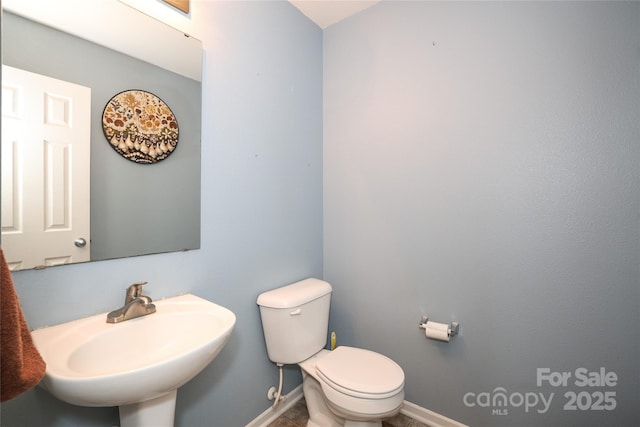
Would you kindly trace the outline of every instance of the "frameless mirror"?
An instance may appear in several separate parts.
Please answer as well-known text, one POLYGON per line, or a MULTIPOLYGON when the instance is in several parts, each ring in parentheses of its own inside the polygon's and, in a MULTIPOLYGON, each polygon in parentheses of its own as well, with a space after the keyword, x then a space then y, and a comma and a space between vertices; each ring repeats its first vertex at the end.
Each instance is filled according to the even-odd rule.
POLYGON ((200 167, 202 47, 200 42, 116 0, 93 2, 74 0, 55 2, 48 0, 2 0, 2 11, 2 247, 11 269, 15 270, 200 248, 200 167), (132 162, 115 151, 103 131, 103 111, 112 97, 127 90, 148 92, 160 99, 170 108, 178 124, 179 138, 174 151, 162 161, 150 164, 132 162))

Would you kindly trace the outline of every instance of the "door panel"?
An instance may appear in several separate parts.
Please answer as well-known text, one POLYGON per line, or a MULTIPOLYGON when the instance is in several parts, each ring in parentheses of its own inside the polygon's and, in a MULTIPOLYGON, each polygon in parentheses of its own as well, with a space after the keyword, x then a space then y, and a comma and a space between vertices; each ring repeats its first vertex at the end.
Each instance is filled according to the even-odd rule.
POLYGON ((3 65, 2 134, 2 246, 10 268, 17 269, 86 261, 90 260, 90 204, 90 89, 85 87, 3 65), (83 237, 87 242, 84 247, 77 247, 73 241, 83 237))

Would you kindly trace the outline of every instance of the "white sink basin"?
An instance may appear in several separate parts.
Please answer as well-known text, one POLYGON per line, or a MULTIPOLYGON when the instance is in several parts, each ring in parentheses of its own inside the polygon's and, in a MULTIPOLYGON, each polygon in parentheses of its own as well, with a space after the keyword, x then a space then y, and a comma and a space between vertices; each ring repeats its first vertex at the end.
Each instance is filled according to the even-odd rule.
POLYGON ((228 309, 193 295, 187 294, 153 302, 157 309, 156 313, 114 324, 106 324, 106 313, 50 327, 32 331, 33 341, 47 364, 45 376, 40 384, 59 399, 72 404, 83 406, 120 406, 127 405, 148 401, 172 392, 175 405, 175 390, 194 377, 214 359, 228 341, 236 320, 235 315, 228 309))

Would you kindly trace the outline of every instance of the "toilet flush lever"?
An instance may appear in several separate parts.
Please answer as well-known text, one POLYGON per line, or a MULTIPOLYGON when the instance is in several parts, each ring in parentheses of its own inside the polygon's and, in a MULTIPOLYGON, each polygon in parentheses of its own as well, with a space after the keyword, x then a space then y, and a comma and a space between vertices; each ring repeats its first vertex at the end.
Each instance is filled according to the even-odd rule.
POLYGON ((292 316, 299 315, 302 313, 302 310, 299 308, 296 309, 290 312, 291 317, 292 316))

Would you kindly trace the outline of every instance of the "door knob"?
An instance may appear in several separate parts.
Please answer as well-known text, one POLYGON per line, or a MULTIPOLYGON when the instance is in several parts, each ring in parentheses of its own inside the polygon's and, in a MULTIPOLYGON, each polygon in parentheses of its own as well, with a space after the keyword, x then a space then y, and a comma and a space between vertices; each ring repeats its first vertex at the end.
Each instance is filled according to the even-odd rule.
POLYGON ((87 242, 86 241, 84 238, 79 238, 73 241, 75 246, 80 248, 85 247, 87 242))

